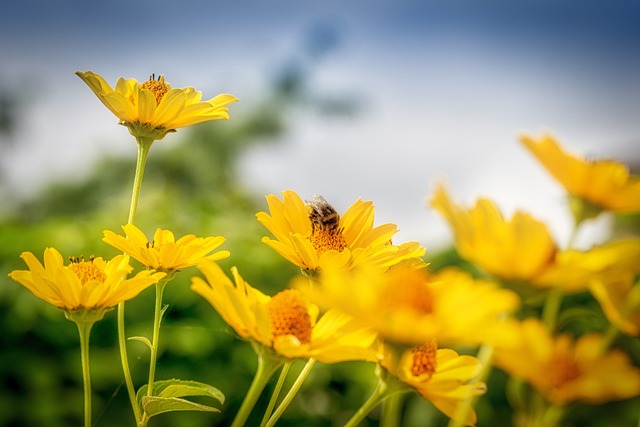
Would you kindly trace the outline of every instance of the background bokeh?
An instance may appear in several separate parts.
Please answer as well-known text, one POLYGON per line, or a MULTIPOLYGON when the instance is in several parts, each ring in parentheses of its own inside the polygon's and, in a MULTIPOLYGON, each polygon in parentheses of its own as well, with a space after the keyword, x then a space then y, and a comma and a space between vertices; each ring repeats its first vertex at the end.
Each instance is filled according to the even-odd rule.
MULTIPOLYGON (((29 249, 40 257, 45 247, 54 246, 66 256, 83 254, 114 255, 100 240, 103 229, 117 230, 126 220, 136 149, 130 135, 73 72, 92 70, 113 83, 121 76, 145 80, 151 73, 162 74, 175 87, 194 86, 208 98, 225 91, 242 99, 230 107, 232 120, 199 125, 166 137, 152 148, 138 218, 147 234, 157 227, 170 228, 178 234, 225 235, 232 257, 224 266, 237 265, 248 281, 268 293, 282 288, 296 271, 259 242, 265 231, 255 220, 255 213, 266 208, 263 195, 291 188, 306 198, 320 192, 341 212, 359 197, 375 201, 377 222, 395 222, 401 229, 397 241, 420 240, 432 262, 451 240, 443 221, 424 204, 434 180, 445 179, 456 198, 470 202, 478 195, 491 196, 506 212, 523 207, 549 223, 559 241, 567 239, 570 221, 561 190, 517 142, 518 133, 552 131, 569 150, 590 156, 620 158, 632 165, 640 162, 640 5, 624 1, 403 1, 302 2, 290 0, 259 1, 101 2, 27 0, 0 4, 0 325, 0 425, 77 426, 82 414, 76 330, 56 309, 47 306, 5 276, 11 269, 24 268, 18 254, 29 249)), ((163 331, 164 352, 159 362, 159 377, 195 379, 217 385, 229 398, 222 415, 185 414, 160 416, 153 425, 226 425, 248 386, 256 361, 249 346, 240 344, 208 305, 189 290, 187 272, 168 288, 166 302, 171 305, 163 331)), ((372 367, 348 364, 319 369, 283 420, 283 426, 307 420, 305 425, 339 425, 365 398, 372 385, 372 367)), ((96 426, 120 426, 131 417, 117 359, 114 315, 97 325, 92 336, 96 426)), ((128 304, 129 334, 148 334, 151 324, 152 291, 128 304)), ((411 400, 407 406, 407 424, 444 421, 423 401, 411 400)), ((496 393, 484 401, 487 419, 510 425, 504 399, 496 393)), ((605 217, 583 231, 578 242, 585 245, 606 236, 612 221, 605 217)), ((146 352, 133 343, 131 352, 137 358, 138 384, 144 382, 146 352)), ((583 424, 598 425, 600 410, 584 409, 583 424)), ((626 405, 610 406, 624 415, 626 405)))

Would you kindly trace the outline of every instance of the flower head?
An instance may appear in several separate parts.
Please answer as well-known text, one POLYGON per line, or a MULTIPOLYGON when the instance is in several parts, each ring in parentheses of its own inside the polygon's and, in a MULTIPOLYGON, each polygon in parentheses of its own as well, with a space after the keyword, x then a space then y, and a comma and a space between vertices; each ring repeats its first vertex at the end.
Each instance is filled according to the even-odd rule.
POLYGON ((507 350, 497 349, 495 356, 496 365, 516 378, 527 381, 552 403, 559 405, 564 405, 577 401, 596 404, 633 397, 640 394, 640 370, 632 365, 628 356, 620 350, 613 349, 602 354, 603 338, 598 334, 589 334, 573 340, 568 334, 553 336, 538 319, 527 319, 521 323, 520 344, 507 350))
POLYGON ((416 241, 394 246, 391 242, 392 236, 398 232, 396 225, 389 223, 373 227, 374 209, 372 202, 358 199, 342 216, 320 196, 315 196, 313 200, 305 204, 295 192, 286 189, 283 193, 283 201, 273 194, 266 197, 270 213, 260 212, 255 216, 274 235, 275 240, 265 237, 261 240, 289 261, 305 270, 316 270, 329 258, 339 258, 343 265, 350 265, 366 260, 374 260, 379 267, 384 269, 404 259, 417 259, 425 253, 416 241))
POLYGON ((252 287, 242 279, 236 268, 232 268, 235 285, 216 263, 202 262, 198 266, 207 280, 197 277, 192 278, 192 289, 206 299, 216 310, 225 322, 235 330, 238 335, 273 350, 280 355, 288 359, 303 358, 313 358, 325 363, 334 363, 349 360, 376 360, 376 353, 373 347, 376 337, 375 333, 369 329, 360 327, 348 316, 336 311, 328 311, 318 320, 319 311, 317 306, 311 304, 298 290, 288 289, 270 297, 252 287))
MULTIPOLYGON (((380 364, 391 374, 414 390, 450 418, 455 419, 460 405, 470 405, 466 398, 483 395, 486 391, 486 385, 482 382, 473 379, 479 375, 481 368, 480 361, 475 357, 464 355, 460 356, 455 350, 438 348, 436 341, 432 339, 404 351, 398 360, 388 346, 384 345, 380 364)), ((477 417, 473 408, 469 407, 466 418, 459 421, 466 425, 475 425, 477 417)))
POLYGON ((132 224, 122 226, 126 236, 118 235, 109 230, 105 230, 103 241, 129 255, 149 268, 161 271, 174 271, 195 265, 202 260, 217 261, 229 257, 229 252, 225 250, 212 252, 226 240, 220 236, 214 236, 203 238, 191 234, 183 236, 176 241, 173 233, 169 230, 157 229, 151 242, 147 238, 142 231, 132 224))
POLYGON ((548 171, 567 191, 570 195, 602 209, 617 212, 635 212, 640 211, 640 177, 630 176, 628 169, 624 164, 610 160, 600 160, 590 161, 565 152, 552 135, 544 135, 537 140, 524 134, 520 140, 525 146, 543 165, 548 171))
POLYGON ((524 212, 517 212, 507 221, 494 203, 487 199, 479 199, 473 208, 466 209, 454 203, 450 198, 443 185, 438 185, 431 200, 431 205, 442 214, 452 228, 457 248, 461 256, 491 274, 505 280, 527 280, 538 275, 553 262, 557 250, 553 238, 545 225, 524 212))
POLYGON ((382 274, 373 264, 362 264, 347 271, 339 266, 328 263, 321 272, 316 283, 310 286, 301 281, 298 287, 322 306, 336 308, 352 316, 360 322, 376 331, 382 338, 391 343, 406 344, 420 344, 434 338, 443 343, 462 344, 478 344, 486 341, 507 346, 513 337, 511 323, 504 318, 519 306, 520 301, 516 294, 508 290, 501 289, 494 283, 472 279, 468 274, 452 269, 432 274, 401 262, 382 274))
POLYGON ((156 80, 153 75, 149 80, 139 84, 135 79, 119 79, 114 90, 100 75, 88 71, 76 73, 91 89, 104 105, 119 119, 120 123, 128 127, 131 133, 135 136, 147 137, 154 140, 161 139, 169 132, 181 127, 185 127, 205 121, 229 118, 227 105, 238 100, 233 95, 222 94, 206 101, 201 100, 202 94, 192 87, 182 88, 173 88, 167 83, 162 75, 156 80))
POLYGON ((598 300, 603 311, 610 323, 616 326, 616 328, 627 334, 636 336, 640 335, 640 285, 634 284, 634 278, 629 275, 622 275, 609 280, 594 280, 591 284, 589 289, 594 297, 598 300))
POLYGON ((64 310, 93 309, 101 309, 113 307, 119 303, 133 298, 139 294, 142 290, 160 280, 166 274, 149 271, 139 272, 135 277, 129 279, 125 278, 133 269, 129 264, 129 256, 118 255, 108 262, 99 257, 86 260, 82 258, 73 258, 69 265, 65 265, 61 255, 55 248, 47 248, 44 252, 44 265, 30 252, 24 252, 21 256, 30 270, 16 270, 10 273, 9 277, 23 285, 36 296, 64 310))

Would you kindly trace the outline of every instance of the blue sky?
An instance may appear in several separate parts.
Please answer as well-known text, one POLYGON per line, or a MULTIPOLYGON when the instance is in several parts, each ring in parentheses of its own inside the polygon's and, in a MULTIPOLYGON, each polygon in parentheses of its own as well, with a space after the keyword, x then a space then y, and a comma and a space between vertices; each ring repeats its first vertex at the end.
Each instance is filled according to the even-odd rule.
POLYGON ((231 110, 241 116, 281 63, 297 51, 310 29, 324 26, 335 32, 340 44, 319 63, 312 82, 317 91, 351 94, 367 107, 351 121, 337 121, 300 112, 290 133, 279 146, 256 149, 245 158, 246 182, 256 188, 256 194, 277 193, 289 187, 308 197, 319 192, 342 210, 359 196, 375 201, 379 220, 399 223, 403 240, 440 241, 447 233, 442 221, 424 206, 435 179, 445 179, 457 199, 470 203, 480 194, 496 199, 506 212, 520 207, 561 226, 567 225, 559 189, 517 143, 518 133, 551 131, 572 151, 582 154, 640 160, 640 4, 629 1, 353 1, 187 1, 181 2, 119 1, 103 2, 25 0, 0 5, 0 87, 13 90, 26 84, 23 103, 28 119, 15 136, 17 143, 1 160, 8 182, 26 193, 50 177, 85 171, 102 152, 130 152, 132 141, 74 74, 75 70, 94 70, 113 82, 120 76, 144 79, 151 73, 163 73, 174 86, 194 85, 207 96, 229 91, 243 100, 231 110), (308 172, 331 169, 331 177, 308 172))

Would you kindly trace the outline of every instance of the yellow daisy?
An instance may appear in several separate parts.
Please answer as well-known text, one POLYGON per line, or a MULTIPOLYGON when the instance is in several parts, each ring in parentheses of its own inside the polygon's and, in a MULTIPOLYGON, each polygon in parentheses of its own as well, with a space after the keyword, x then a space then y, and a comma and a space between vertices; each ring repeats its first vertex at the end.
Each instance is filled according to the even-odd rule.
POLYGON ((634 278, 629 275, 616 277, 612 280, 595 280, 591 283, 590 288, 591 293, 598 301, 604 313, 609 321, 618 329, 629 335, 640 335, 640 284, 634 284, 634 278))
POLYGON ((310 286, 302 280, 296 286, 323 306, 336 308, 352 316, 364 325, 373 328, 384 340, 394 343, 414 345, 423 343, 432 338, 446 344, 480 344, 486 342, 508 346, 515 332, 508 315, 519 307, 520 301, 516 294, 508 290, 499 288, 495 283, 473 279, 469 275, 458 270, 450 269, 431 275, 424 268, 418 269, 411 265, 400 263, 381 274, 376 265, 364 264, 346 271, 338 264, 327 263, 314 283, 310 286))
POLYGON ((497 349, 495 356, 496 365, 514 377, 528 382, 550 402, 557 405, 566 405, 575 401, 597 404, 634 397, 640 394, 640 369, 633 366, 627 354, 615 348, 602 354, 603 339, 600 335, 590 334, 574 339, 566 334, 554 337, 539 320, 531 318, 522 322, 520 344, 507 350, 497 349))
POLYGON ((395 224, 388 223, 374 227, 374 208, 372 202, 358 199, 343 215, 339 215, 332 206, 321 197, 316 195, 312 201, 305 203, 294 191, 286 190, 283 194, 283 201, 273 194, 266 197, 270 213, 260 212, 255 216, 273 234, 275 240, 265 237, 261 240, 292 263, 304 270, 316 270, 321 267, 326 258, 339 258, 345 266, 364 260, 375 260, 380 268, 384 269, 404 259, 416 259, 422 256, 425 251, 417 242, 410 242, 399 245, 392 245, 391 240, 398 230, 395 224))
POLYGON ((538 275, 553 262, 557 249, 553 238, 545 225, 524 212, 517 212, 507 221, 494 203, 487 199, 479 199, 473 208, 467 209, 454 203, 447 193, 443 185, 439 183, 429 203, 444 217, 451 227, 454 235, 456 246, 461 257, 473 263, 488 273, 506 280, 528 280, 538 275))
POLYGON ((521 136, 521 141, 525 146, 543 165, 548 171, 567 191, 570 195, 603 209, 615 212, 635 212, 640 211, 640 178, 636 176, 630 176, 628 168, 624 164, 611 160, 598 160, 590 161, 571 154, 564 151, 552 135, 542 135, 538 140, 526 135, 521 136))
POLYGON ((190 234, 183 236, 176 241, 174 235, 171 231, 158 228, 155 233, 153 239, 150 243, 144 233, 133 224, 127 224, 122 227, 126 236, 118 235, 109 230, 105 230, 103 241, 129 255, 149 268, 161 271, 174 271, 193 266, 202 260, 217 261, 226 258, 230 255, 228 251, 224 250, 212 252, 224 242, 224 237, 214 236, 203 238, 190 234))
POLYGON ((476 413, 470 405, 468 398, 483 395, 486 391, 486 385, 482 382, 475 379, 480 373, 482 369, 481 363, 477 358, 466 355, 461 356, 452 349, 439 349, 435 340, 430 340, 425 343, 413 347, 403 352, 398 361, 394 356, 394 352, 387 346, 383 344, 382 355, 380 363, 388 372, 413 389, 422 397, 430 402, 445 415, 460 422, 464 425, 475 425, 477 418, 476 413), (465 419, 457 420, 461 405, 468 406, 465 419))
POLYGON ((317 306, 310 304, 298 290, 288 289, 273 296, 267 296, 244 281, 235 267, 232 269, 235 285, 216 263, 204 262, 197 265, 207 280, 197 277, 192 278, 192 289, 206 299, 216 310, 225 322, 234 329, 239 336, 271 349, 287 359, 312 358, 325 363, 334 363, 350 360, 376 360, 376 352, 373 347, 376 337, 375 333, 369 329, 357 326, 349 316, 334 310, 326 312, 318 321, 319 310, 317 306))
POLYGON ((73 258, 69 265, 65 265, 61 255, 55 248, 47 248, 44 252, 44 265, 30 252, 24 252, 21 256, 30 270, 16 270, 10 273, 9 277, 26 287, 37 297, 61 309, 70 311, 82 309, 90 310, 108 308, 135 297, 144 289, 160 280, 166 274, 149 271, 139 272, 135 277, 129 279, 125 277, 134 269, 129 264, 129 256, 118 255, 107 262, 100 257, 87 260, 80 258, 73 258))
POLYGON ((155 139, 162 139, 167 133, 179 128, 210 120, 229 119, 227 105, 238 100, 233 95, 222 94, 205 101, 201 100, 202 94, 192 87, 182 88, 173 88, 167 83, 162 75, 156 80, 153 75, 149 80, 139 84, 135 79, 119 79, 114 90, 101 76, 90 71, 84 72, 75 72, 90 88, 104 105, 118 118, 120 123, 128 127, 133 136, 146 136, 155 139))

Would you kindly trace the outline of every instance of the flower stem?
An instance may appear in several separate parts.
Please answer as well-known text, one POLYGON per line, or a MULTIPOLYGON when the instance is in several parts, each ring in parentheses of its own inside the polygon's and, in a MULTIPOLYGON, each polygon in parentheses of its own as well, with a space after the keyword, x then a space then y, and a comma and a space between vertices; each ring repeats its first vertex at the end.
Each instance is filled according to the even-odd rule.
POLYGON ((156 364, 159 345, 159 334, 163 311, 162 306, 163 292, 168 281, 167 276, 156 284, 156 296, 154 318, 152 341, 150 360, 149 374, 147 396, 153 396, 153 385, 155 378, 156 364))
POLYGON ((258 367, 254 378, 241 406, 236 415, 231 427, 240 427, 245 425, 247 420, 261 393, 264 388, 277 369, 284 363, 282 359, 271 356, 265 351, 258 351, 258 367))
POLYGON ((379 381, 373 393, 344 426, 345 427, 355 427, 360 424, 373 409, 388 398, 398 393, 402 393, 408 391, 409 387, 400 381, 381 367, 381 366, 376 367, 379 381))
MULTIPOLYGON (((131 375, 128 359, 126 345, 126 338, 124 324, 124 317, 125 303, 121 301, 118 305, 117 325, 118 329, 118 338, 121 361, 127 390, 136 422, 137 425, 140 422, 142 415, 136 399, 136 394, 131 375)), ((127 223, 133 224, 135 219, 141 187, 147 156, 153 140, 140 137, 136 137, 138 148, 138 153, 130 206, 129 214, 127 223)))
POLYGON ((269 419, 272 413, 281 390, 289 370, 291 366, 292 362, 286 362, 281 371, 277 382, 273 392, 267 408, 264 414, 260 427, 264 427, 269 419))
POLYGON ((380 427, 394 427, 400 425, 400 410, 402 406, 402 394, 394 394, 388 398, 384 401, 382 409, 382 413, 380 423, 380 427))
POLYGON ((94 322, 75 321, 78 328, 80 342, 81 360, 83 377, 84 391, 84 427, 91 427, 91 383, 90 376, 89 353, 89 342, 90 332, 94 322))
POLYGON ((267 423, 265 427, 273 427, 277 421, 284 412, 295 396, 306 379, 311 370, 314 366, 317 360, 310 358, 302 370, 287 394, 267 423))
POLYGON ((138 404, 129 366, 126 345, 126 338, 124 328, 124 302, 120 302, 118 305, 117 315, 118 337, 121 361, 126 386, 136 422, 136 426, 139 423, 142 415, 138 404))

